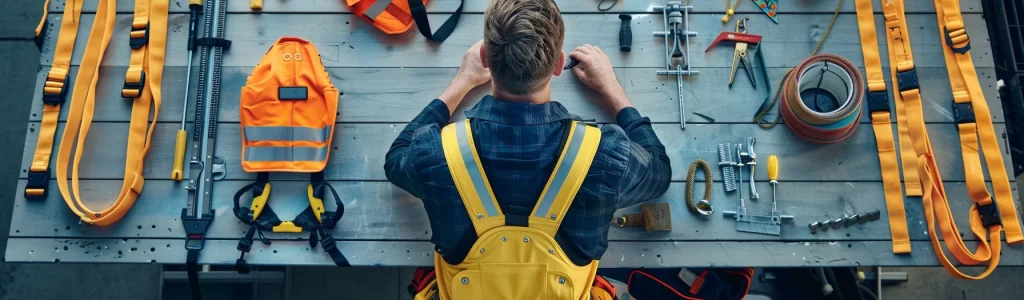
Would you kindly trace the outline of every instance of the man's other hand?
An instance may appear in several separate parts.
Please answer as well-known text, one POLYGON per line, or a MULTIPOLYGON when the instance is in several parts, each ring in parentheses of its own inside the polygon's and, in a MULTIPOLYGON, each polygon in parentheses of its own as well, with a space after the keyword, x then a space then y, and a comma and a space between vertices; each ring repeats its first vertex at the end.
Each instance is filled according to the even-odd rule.
POLYGON ((475 87, 491 81, 491 76, 490 71, 484 66, 481 60, 481 52, 480 50, 484 41, 480 40, 470 47, 464 54, 456 80, 462 80, 468 85, 475 87))
POLYGON ((582 82, 602 95, 615 114, 623 108, 632 106, 623 89, 616 79, 609 57, 598 47, 589 44, 585 44, 577 48, 568 55, 580 63, 572 69, 576 77, 582 82))

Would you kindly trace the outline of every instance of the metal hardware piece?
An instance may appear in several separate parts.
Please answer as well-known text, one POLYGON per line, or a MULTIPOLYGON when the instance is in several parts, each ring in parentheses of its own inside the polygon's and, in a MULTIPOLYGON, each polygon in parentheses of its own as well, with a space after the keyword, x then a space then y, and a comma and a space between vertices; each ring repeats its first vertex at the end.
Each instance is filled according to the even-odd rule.
POLYGON ((723 183, 726 192, 731 192, 737 190, 735 167, 736 163, 733 159, 731 144, 727 143, 718 145, 719 162, 719 166, 723 176, 723 183))
POLYGON ((698 75, 698 71, 691 70, 689 63, 690 58, 689 45, 689 36, 696 36, 696 32, 688 31, 689 13, 693 6, 684 5, 681 1, 669 1, 665 6, 657 5, 652 7, 653 11, 660 12, 663 16, 664 31, 653 31, 654 36, 664 37, 666 69, 656 71, 657 75, 676 75, 680 115, 680 127, 685 131, 686 121, 686 114, 683 87, 683 76, 698 75))

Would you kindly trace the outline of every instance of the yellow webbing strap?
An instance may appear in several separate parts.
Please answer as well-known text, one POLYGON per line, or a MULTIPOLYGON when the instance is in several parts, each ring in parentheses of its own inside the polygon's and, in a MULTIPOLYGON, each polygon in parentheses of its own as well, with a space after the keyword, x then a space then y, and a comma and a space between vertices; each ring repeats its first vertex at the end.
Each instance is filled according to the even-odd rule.
MULTIPOLYGON (((544 231, 553 237, 587 174, 600 142, 601 133, 599 129, 578 121, 572 121, 565 145, 548 181, 528 219, 529 227, 544 231)), ((505 225, 506 217, 500 208, 491 188, 477 153, 470 126, 470 120, 444 126, 441 133, 443 149, 453 180, 472 221, 478 236, 493 228, 505 225)))
MULTIPOLYGON (((24 191, 24 196, 28 198, 41 198, 46 196, 50 174, 49 166, 61 105, 65 100, 70 69, 72 55, 79 25, 81 11, 84 1, 80 0, 76 1, 72 0, 65 6, 60 31, 51 66, 43 88, 43 99, 42 120, 39 131, 39 135, 30 170, 30 180, 24 191)), ((37 36, 46 20, 45 12, 48 8, 48 2, 44 7, 44 16, 39 28, 37 28, 37 36)))
POLYGON ((856 0, 857 15, 867 80, 868 92, 867 96, 871 113, 871 119, 877 147, 891 236, 893 253, 911 253, 911 245, 907 225, 895 146, 891 129, 889 104, 886 85, 883 77, 875 27, 872 0, 856 0))
POLYGON ((597 127, 589 126, 579 121, 572 121, 569 135, 551 176, 547 182, 529 218, 529 227, 546 232, 549 236, 554 237, 569 208, 580 188, 588 172, 600 142, 601 132, 597 127))
MULTIPOLYGON (((1001 236, 1002 227, 996 217, 992 199, 984 189, 984 182, 980 191, 971 189, 971 178, 980 176, 981 166, 976 150, 977 142, 974 131, 974 123, 963 123, 959 124, 965 172, 971 197, 975 204, 970 209, 970 230, 978 237, 979 243, 977 250, 973 252, 967 248, 954 221, 925 125, 919 87, 911 51, 909 38, 903 10, 903 0, 889 0, 883 4, 891 65, 895 72, 893 81, 899 83, 899 93, 905 103, 910 134, 917 157, 917 166, 924 190, 922 201, 930 239, 939 261, 948 272, 956 277, 966 279, 981 279, 987 277, 997 266, 1000 258, 1001 236), (970 266, 988 263, 987 269, 977 276, 973 276, 962 273, 948 260, 939 240, 940 233, 950 253, 962 264, 970 266), (934 226, 938 220, 938 231, 934 226), (990 235, 985 235, 986 229, 990 235)), ((981 118, 991 118, 987 114, 981 118)))
POLYGON ((446 125, 441 132, 442 145, 447 163, 455 185, 470 216, 478 236, 490 229, 504 225, 505 217, 494 195, 479 159, 471 132, 471 124, 469 120, 446 125))
MULTIPOLYGON (((1012 194, 1012 190, 1002 157, 989 109, 980 84, 970 53, 970 40, 965 29, 958 0, 934 0, 940 33, 943 43, 943 53, 955 103, 970 103, 976 117, 974 124, 959 124, 963 155, 978 159, 977 143, 965 143, 965 135, 974 136, 973 131, 977 131, 977 136, 980 140, 999 211, 1008 243, 1018 243, 1024 240, 1012 194)), ((967 178, 966 183, 971 195, 988 196, 983 171, 979 168, 965 174, 967 178)))
POLYGON ((168 8, 167 1, 140 0, 136 0, 136 24, 140 16, 146 16, 149 24, 148 38, 143 46, 133 50, 133 59, 136 51, 143 51, 143 70, 148 76, 148 82, 137 98, 131 99, 133 106, 129 128, 123 184, 119 195, 110 207, 98 212, 93 211, 86 207, 81 197, 78 173, 86 139, 93 118, 95 103, 95 89, 98 79, 98 70, 111 36, 116 15, 116 0, 99 0, 94 22, 76 80, 78 87, 74 89, 65 130, 61 140, 57 161, 56 176, 58 187, 68 207, 86 223, 102 226, 111 224, 123 217, 133 204, 142 190, 144 181, 143 174, 144 159, 149 149, 154 128, 159 115, 162 76, 166 44, 168 8), (71 165, 71 191, 67 182, 69 162, 71 165), (71 153, 75 156, 72 162, 71 153))
MULTIPOLYGON (((48 15, 48 11, 50 0, 46 0, 43 5, 42 16, 40 21, 35 30, 35 35, 38 39, 38 37, 43 34, 43 30, 47 20, 48 15)), ((68 0, 75 2, 80 2, 82 1, 68 0)), ((80 5, 80 3, 75 3, 75 5, 80 5)), ((79 12, 81 10, 76 10, 79 12)), ((67 12, 67 9, 64 11, 67 12)))

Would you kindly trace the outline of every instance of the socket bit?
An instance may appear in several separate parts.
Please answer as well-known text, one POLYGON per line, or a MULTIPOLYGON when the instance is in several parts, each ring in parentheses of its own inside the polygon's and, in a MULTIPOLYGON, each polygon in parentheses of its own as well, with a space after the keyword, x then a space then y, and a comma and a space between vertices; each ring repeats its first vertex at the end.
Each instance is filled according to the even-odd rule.
POLYGON ((814 222, 809 224, 809 227, 812 235, 817 233, 817 228, 818 228, 820 224, 818 222, 814 222))
POLYGON ((822 232, 827 231, 831 226, 831 222, 833 221, 828 220, 827 221, 821 222, 819 226, 822 232))
POLYGON ((843 219, 841 218, 837 219, 834 219, 836 220, 832 221, 831 225, 833 229, 837 229, 840 228, 841 225, 842 227, 843 219))

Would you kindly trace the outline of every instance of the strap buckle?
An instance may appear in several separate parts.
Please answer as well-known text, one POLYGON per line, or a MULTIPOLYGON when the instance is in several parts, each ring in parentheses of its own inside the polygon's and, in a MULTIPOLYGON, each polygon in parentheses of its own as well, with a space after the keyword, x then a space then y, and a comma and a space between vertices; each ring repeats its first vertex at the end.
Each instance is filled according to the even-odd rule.
POLYGON ((123 86, 122 91, 122 98, 130 98, 132 99, 140 97, 145 86, 146 80, 146 71, 140 71, 140 77, 138 82, 130 82, 126 79, 123 86))
POLYGON ((959 32, 958 37, 962 35, 962 36, 966 37, 966 44, 962 47, 957 47, 954 45, 953 38, 950 33, 948 26, 944 26, 943 29, 946 43, 951 49, 954 53, 963 54, 967 53, 971 48, 971 40, 964 27, 956 31, 959 32))
POLYGON ((868 107, 870 112, 891 112, 890 105, 887 91, 868 91, 866 94, 868 102, 868 107))
POLYGON ((953 114, 955 124, 976 123, 976 117, 974 112, 972 103, 969 102, 965 103, 953 103, 953 114))
POLYGON ((44 85, 42 99, 44 104, 49 105, 60 105, 64 103, 67 95, 69 83, 69 74, 65 74, 63 81, 53 81, 48 78, 44 85), (48 93, 46 88, 52 85, 60 85, 60 89, 58 93, 48 93))
POLYGON ((136 28, 133 23, 132 29, 130 32, 130 40, 129 44, 132 49, 138 49, 148 44, 149 38, 150 28, 150 24, 147 22, 144 28, 136 28))
POLYGON ((181 218, 186 235, 185 249, 189 250, 193 250, 195 251, 202 250, 205 244, 205 235, 215 216, 211 213, 204 213, 197 217, 188 216, 187 209, 182 209, 181 218))
POLYGON ((915 89, 919 89, 919 83, 916 71, 916 68, 905 71, 897 71, 897 80, 899 89, 901 92, 915 89))
POLYGON ((44 171, 38 172, 29 170, 28 181, 24 190, 24 197, 28 199, 46 199, 48 187, 48 182, 50 178, 50 169, 48 168, 44 171))
POLYGON ((984 205, 976 204, 978 212, 981 217, 982 223, 984 227, 989 228, 992 226, 1001 226, 1002 224, 1000 216, 998 210, 998 206, 994 202, 984 205))

